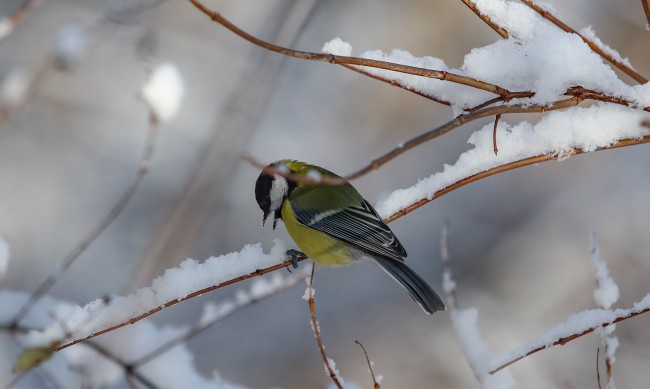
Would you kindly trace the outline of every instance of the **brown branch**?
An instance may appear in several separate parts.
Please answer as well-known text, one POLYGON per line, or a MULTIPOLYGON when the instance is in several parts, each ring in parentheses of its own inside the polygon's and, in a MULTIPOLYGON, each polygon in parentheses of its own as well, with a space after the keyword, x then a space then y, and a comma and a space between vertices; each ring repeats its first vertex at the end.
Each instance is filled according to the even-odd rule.
POLYGON ((497 131, 498 123, 501 117, 501 114, 497 114, 495 117, 493 131, 493 150, 495 155, 498 155, 497 136, 497 131))
POLYGON ((498 34, 504 39, 508 39, 509 35, 507 30, 499 26, 495 23, 487 16, 481 13, 476 6, 471 0, 460 0, 471 10, 482 20, 498 34))
POLYGON ((596 361, 596 369, 598 388, 601 389, 602 389, 600 376, 599 359, 599 354, 600 348, 597 348, 596 361))
POLYGON ((565 108, 577 105, 580 100, 576 97, 558 101, 548 105, 519 105, 488 107, 475 111, 460 115, 451 121, 443 125, 409 140, 380 157, 370 162, 372 163, 345 177, 348 180, 353 180, 381 167, 386 163, 413 148, 421 144, 445 134, 462 125, 481 118, 493 116, 500 114, 513 113, 538 113, 565 108))
POLYGON ((644 10, 645 15, 649 25, 650 25, 650 0, 641 0, 642 5, 644 10))
POLYGON ((269 165, 266 165, 260 162, 251 155, 245 152, 241 157, 255 167, 262 170, 262 173, 269 175, 278 175, 283 177, 290 181, 315 185, 343 185, 347 183, 347 179, 341 178, 324 176, 312 177, 308 175, 293 173, 287 169, 284 169, 269 165))
POLYGON ((221 25, 245 40, 267 50, 291 57, 307 60, 331 63, 341 65, 351 65, 371 67, 408 74, 442 80, 460 84, 497 94, 503 97, 509 97, 511 92, 502 87, 469 77, 438 70, 428 69, 382 61, 362 58, 310 52, 295 50, 276 45, 257 38, 242 30, 225 18, 219 13, 211 10, 204 5, 198 0, 189 0, 194 6, 215 22, 221 25))
MULTIPOLYGON (((468 184, 503 172, 527 166, 557 159, 557 155, 538 155, 498 166, 462 179, 453 184, 439 190, 430 198, 422 199, 408 206, 383 220, 387 223, 395 220, 405 215, 442 196, 468 184)), ((609 146, 599 148, 593 151, 606 150, 635 145, 650 143, 650 135, 637 139, 629 139, 621 140, 614 144, 609 146)), ((561 156, 569 156, 582 154, 586 153, 579 148, 574 148, 565 153, 561 156)))
MULTIPOLYGON (((548 20, 566 32, 578 35, 590 48, 604 59, 608 61, 632 78, 641 84, 646 84, 648 80, 629 66, 613 57, 613 56, 605 52, 595 43, 570 27, 531 0, 520 0, 525 4, 540 14, 544 18, 548 20)), ((648 0, 642 0, 649 22, 650 20, 650 15, 647 7, 648 5, 648 0)))
POLYGON ((41 4, 41 0, 24 0, 13 13, 4 19, 0 21, 0 42, 2 42, 5 38, 11 34, 16 27, 28 14, 31 11, 37 6, 41 4))
POLYGON ((364 346, 360 341, 356 340, 355 339, 355 343, 358 344, 361 348, 364 354, 368 367, 370 373, 373 381, 373 388, 376 389, 380 389, 380 385, 376 379, 372 365, 367 352, 364 346))
MULTIPOLYGON (((158 312, 166 308, 170 307, 179 303, 201 295, 242 281, 269 273, 279 269, 285 268, 291 266, 295 262, 287 260, 282 263, 265 268, 257 270, 251 273, 243 275, 203 289, 193 292, 182 298, 173 300, 163 304, 127 321, 93 333, 87 336, 61 345, 55 348, 57 352, 73 345, 90 339, 137 322, 158 312)), ((305 260, 305 257, 299 257, 294 260, 300 262, 305 260)))
POLYGON ((149 113, 149 125, 147 137, 142 155, 134 179, 108 213, 63 259, 49 276, 36 288, 27 301, 18 311, 12 320, 12 326, 17 326, 22 319, 26 316, 37 301, 51 289, 61 276, 80 256, 113 222, 121 213, 134 195, 148 171, 154 153, 159 124, 153 113, 149 113))
POLYGON ((337 374, 331 366, 328 358, 325 352, 325 350, 320 333, 319 325, 316 318, 315 307, 315 301, 313 295, 313 282, 316 263, 313 263, 311 273, 309 287, 309 297, 308 302, 311 318, 312 325, 322 359, 329 374, 329 376, 333 382, 339 389, 343 389, 342 385, 338 378, 337 374))
MULTIPOLYGON (((437 98, 416 90, 410 87, 403 84, 396 80, 392 80, 375 75, 360 68, 355 66, 347 65, 343 64, 342 66, 348 69, 374 79, 380 81, 390 84, 392 86, 396 86, 420 96, 444 105, 451 106, 451 102, 437 98)), ((497 99, 502 99, 501 97, 497 97, 497 99)))
POLYGON ((598 329, 641 315, 650 311, 650 307, 645 309, 631 313, 627 316, 619 317, 610 322, 601 322, 579 333, 574 334, 559 339, 549 346, 541 346, 534 349, 522 356, 517 357, 493 369, 488 373, 492 375, 505 368, 531 355, 543 350, 559 345, 563 346, 568 343, 583 336, 593 332, 598 329))

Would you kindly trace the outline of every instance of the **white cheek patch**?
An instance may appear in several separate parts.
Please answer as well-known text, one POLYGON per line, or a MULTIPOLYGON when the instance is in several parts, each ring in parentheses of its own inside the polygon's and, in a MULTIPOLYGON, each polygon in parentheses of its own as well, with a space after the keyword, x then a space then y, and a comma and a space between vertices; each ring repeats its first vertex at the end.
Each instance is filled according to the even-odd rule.
POLYGON ((272 184, 270 192, 271 207, 270 208, 274 211, 280 208, 285 197, 288 193, 288 184, 285 178, 275 174, 272 184))

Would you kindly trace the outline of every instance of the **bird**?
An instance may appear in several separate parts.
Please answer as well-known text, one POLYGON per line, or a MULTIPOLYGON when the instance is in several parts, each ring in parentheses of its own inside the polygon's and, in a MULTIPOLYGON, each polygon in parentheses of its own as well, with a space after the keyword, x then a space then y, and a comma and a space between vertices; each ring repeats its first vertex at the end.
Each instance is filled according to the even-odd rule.
MULTIPOLYGON (((345 179, 321 167, 289 159, 284 159, 271 163, 257 178, 255 189, 256 201, 263 212, 262 227, 269 216, 273 213, 273 230, 278 220, 282 220, 290 236, 301 251, 315 262, 327 266, 344 266, 365 258, 375 263, 406 289, 415 302, 428 314, 445 310, 445 304, 431 287, 413 270, 405 264, 406 251, 395 235, 368 201, 345 179)), ((295 250, 288 250, 287 255, 295 255, 295 250)))

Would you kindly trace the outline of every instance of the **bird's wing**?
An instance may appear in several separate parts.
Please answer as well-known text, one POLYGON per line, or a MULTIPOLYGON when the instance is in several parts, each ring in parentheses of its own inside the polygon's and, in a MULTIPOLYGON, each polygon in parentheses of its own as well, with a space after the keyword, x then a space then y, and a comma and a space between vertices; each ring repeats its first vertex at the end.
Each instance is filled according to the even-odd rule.
POLYGON ((403 261, 407 254, 404 248, 393 233, 374 209, 365 199, 359 204, 338 210, 318 212, 301 211, 296 207, 292 207, 298 221, 304 225, 326 233, 334 237, 349 243, 369 253, 382 256, 400 261, 403 261))

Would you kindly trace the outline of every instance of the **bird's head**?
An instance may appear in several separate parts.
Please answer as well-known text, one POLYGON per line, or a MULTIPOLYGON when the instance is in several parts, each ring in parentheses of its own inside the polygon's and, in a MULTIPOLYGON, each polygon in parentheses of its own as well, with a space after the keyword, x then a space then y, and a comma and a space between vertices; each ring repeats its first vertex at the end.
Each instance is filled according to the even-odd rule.
MULTIPOLYGON (((281 219, 281 210, 283 202, 289 195, 292 189, 296 186, 295 182, 290 181, 278 174, 268 173, 263 170, 256 182, 255 191, 256 200, 263 213, 262 225, 264 225, 265 221, 272 212, 274 214, 273 229, 275 229, 278 219, 281 219)), ((268 166, 283 171, 292 172, 289 166, 282 161, 277 161, 268 166)))

